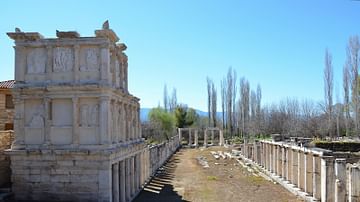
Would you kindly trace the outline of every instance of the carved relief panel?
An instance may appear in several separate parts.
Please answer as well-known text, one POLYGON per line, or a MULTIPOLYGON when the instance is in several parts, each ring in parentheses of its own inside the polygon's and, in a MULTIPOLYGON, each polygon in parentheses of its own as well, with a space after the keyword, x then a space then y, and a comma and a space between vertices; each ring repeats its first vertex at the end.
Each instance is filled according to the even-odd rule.
POLYGON ((80 71, 98 71, 99 69, 99 50, 96 48, 83 48, 81 51, 81 60, 80 71))
POLYGON ((53 59, 53 71, 56 72, 67 72, 72 70, 73 68, 74 61, 73 55, 73 51, 71 48, 61 47, 56 47, 58 48, 54 48, 53 59))
POLYGON ((24 110, 25 116, 25 144, 40 144, 44 143, 44 136, 45 116, 44 105, 40 99, 34 99, 32 100, 26 100, 25 103, 25 112, 24 110))
POLYGON ((41 74, 45 73, 46 63, 47 58, 46 49, 44 48, 34 48, 32 49, 31 49, 27 56, 27 73, 30 74, 41 74))
POLYGON ((99 103, 97 98, 81 98, 80 101, 78 111, 79 117, 78 115, 79 133, 79 143, 82 144, 86 145, 95 144, 99 144, 100 142, 99 129, 99 103))
POLYGON ((99 105, 97 104, 82 104, 80 107, 80 126, 83 127, 93 127, 98 126, 99 120, 98 122, 99 110, 99 105))

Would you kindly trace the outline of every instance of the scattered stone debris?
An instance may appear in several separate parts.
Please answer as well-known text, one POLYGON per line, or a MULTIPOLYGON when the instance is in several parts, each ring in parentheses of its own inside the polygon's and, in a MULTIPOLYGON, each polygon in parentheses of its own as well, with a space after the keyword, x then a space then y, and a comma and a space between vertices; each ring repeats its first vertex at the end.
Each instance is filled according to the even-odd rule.
POLYGON ((218 151, 219 156, 220 156, 224 159, 228 158, 227 157, 222 151, 218 151))
POLYGON ((199 164, 203 166, 203 168, 209 168, 209 166, 208 162, 207 162, 205 157, 201 156, 200 156, 196 158, 198 160, 199 164))
POLYGON ((220 156, 217 152, 213 151, 211 151, 209 152, 213 155, 216 160, 217 160, 221 157, 220 156))

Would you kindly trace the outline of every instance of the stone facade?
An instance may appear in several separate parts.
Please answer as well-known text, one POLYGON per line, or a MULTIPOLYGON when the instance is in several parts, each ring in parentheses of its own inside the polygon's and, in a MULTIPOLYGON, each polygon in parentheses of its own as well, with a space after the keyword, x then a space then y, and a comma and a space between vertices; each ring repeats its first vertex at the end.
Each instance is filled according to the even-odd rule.
POLYGON ((13 126, 14 108, 12 95, 11 88, 12 90, 14 84, 14 80, 10 80, 8 81, 4 81, 0 82, 0 131, 3 130, 13 130, 13 126))
POLYGON ((139 99, 128 93, 127 67, 126 44, 118 43, 119 39, 105 22, 102 29, 95 31, 95 37, 80 37, 77 32, 57 32, 57 38, 44 38, 37 32, 22 32, 18 29, 14 32, 8 33, 9 37, 15 40, 15 77, 16 83, 13 90, 15 109, 15 117, 14 121, 15 139, 11 149, 7 151, 11 158, 12 180, 12 187, 16 200, 87 201, 130 201, 137 193, 146 179, 146 168, 142 164, 149 152, 141 136, 139 109, 139 99))

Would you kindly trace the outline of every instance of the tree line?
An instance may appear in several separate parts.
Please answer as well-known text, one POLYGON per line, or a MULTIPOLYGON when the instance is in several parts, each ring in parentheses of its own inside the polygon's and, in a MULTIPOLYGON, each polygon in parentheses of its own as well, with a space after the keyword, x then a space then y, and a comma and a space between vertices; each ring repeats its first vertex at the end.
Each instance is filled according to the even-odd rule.
POLYGON ((325 50, 323 79, 324 81, 324 100, 319 102, 309 99, 300 100, 296 98, 286 98, 276 103, 262 105, 262 90, 259 84, 254 88, 251 88, 248 80, 244 76, 237 80, 237 72, 230 67, 226 75, 220 82, 221 117, 217 117, 217 89, 213 80, 207 77, 207 83, 208 127, 219 127, 225 129, 225 134, 229 137, 239 136, 245 138, 277 133, 282 134, 287 134, 291 136, 316 137, 329 137, 333 138, 343 136, 358 136, 360 125, 360 107, 359 90, 360 86, 358 70, 360 61, 359 54, 360 46, 358 36, 353 36, 349 38, 346 50, 346 60, 343 67, 342 94, 336 93, 336 100, 334 100, 334 74, 332 60, 332 55, 328 49, 325 50))

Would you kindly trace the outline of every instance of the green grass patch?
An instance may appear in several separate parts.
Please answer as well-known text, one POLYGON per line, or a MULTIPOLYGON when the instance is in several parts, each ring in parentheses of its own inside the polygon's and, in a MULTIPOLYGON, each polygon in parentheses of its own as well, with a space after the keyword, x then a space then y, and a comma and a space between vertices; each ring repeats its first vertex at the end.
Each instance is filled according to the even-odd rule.
POLYGON ((207 180, 214 181, 218 180, 217 179, 217 177, 215 176, 207 176, 207 180))
POLYGON ((256 176, 252 175, 248 177, 248 178, 250 182, 255 184, 258 185, 263 184, 265 180, 263 180, 265 179, 259 176, 256 176))

